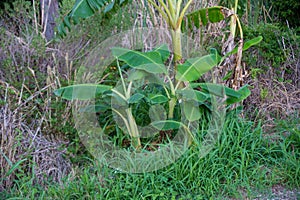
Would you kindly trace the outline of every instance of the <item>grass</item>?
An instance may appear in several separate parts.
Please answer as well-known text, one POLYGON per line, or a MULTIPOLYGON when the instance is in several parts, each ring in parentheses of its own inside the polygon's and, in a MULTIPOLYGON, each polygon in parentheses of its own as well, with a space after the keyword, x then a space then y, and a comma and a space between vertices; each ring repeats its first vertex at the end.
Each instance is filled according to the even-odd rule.
MULTIPOLYGON (((27 176, 21 175, 12 189, 10 193, 4 192, 0 194, 1 199, 13 199, 17 198, 24 199, 125 199, 222 199, 227 198, 242 199, 247 197, 254 198, 258 191, 262 192, 274 185, 278 184, 282 184, 289 188, 300 188, 300 149, 290 146, 298 141, 296 137, 287 137, 283 135, 276 141, 272 140, 264 135, 260 124, 256 125, 252 122, 241 119, 233 112, 227 116, 223 133, 215 147, 206 157, 199 159, 199 147, 193 146, 178 160, 174 163, 158 171, 152 173, 136 174, 128 174, 119 172, 105 166, 99 165, 97 161, 87 157, 81 160, 82 165, 75 167, 69 175, 62 182, 62 184, 48 183, 45 190, 37 184, 33 183, 31 178, 27 176)), ((293 126, 287 127, 283 125, 287 121, 280 121, 277 128, 278 132, 295 130, 293 126)), ((298 120, 293 121, 295 126, 299 126, 298 120)), ((299 134, 299 130, 295 131, 299 134)))

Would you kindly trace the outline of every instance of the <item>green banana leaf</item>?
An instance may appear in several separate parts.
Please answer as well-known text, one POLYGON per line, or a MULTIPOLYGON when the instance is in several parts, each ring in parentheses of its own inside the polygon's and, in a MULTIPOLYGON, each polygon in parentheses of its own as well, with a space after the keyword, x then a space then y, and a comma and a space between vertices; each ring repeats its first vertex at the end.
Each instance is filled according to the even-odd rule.
POLYGON ((145 97, 146 96, 140 93, 135 93, 135 94, 131 96, 128 100, 128 103, 133 104, 133 103, 137 103, 145 97))
POLYGON ((220 57, 221 56, 216 56, 215 54, 211 54, 198 58, 191 58, 187 60, 182 64, 177 65, 177 70, 176 79, 179 81, 190 81, 188 82, 194 81, 199 79, 202 75, 210 70, 219 63, 220 57))
POLYGON ((127 81, 137 81, 141 83, 143 83, 140 81, 144 80, 148 83, 154 83, 162 85, 165 85, 165 83, 163 79, 157 75, 152 73, 147 72, 143 70, 135 69, 131 69, 134 71, 130 71, 129 75, 128 73, 127 81))
POLYGON ((189 85, 193 88, 197 88, 200 87, 202 91, 207 93, 208 94, 217 95, 215 96, 223 97, 227 96, 226 103, 228 105, 239 102, 247 98, 251 93, 251 92, 248 87, 248 85, 245 85, 238 90, 236 91, 232 89, 219 84, 207 83, 191 83, 191 85, 189 85))
MULTIPOLYGON (((251 47, 258 44, 259 43, 263 40, 263 37, 261 36, 257 36, 259 37, 256 37, 250 40, 246 41, 243 45, 243 49, 242 49, 243 51, 247 50, 251 47)), ((238 52, 238 47, 235 48, 231 51, 227 53, 224 57, 226 57, 230 55, 234 54, 238 52)))
POLYGON ((231 97, 238 98, 242 97, 240 96, 242 95, 238 92, 230 88, 220 84, 208 83, 192 83, 191 82, 190 87, 194 88, 198 88, 200 87, 202 91, 206 93, 215 95, 220 97, 224 97, 224 95, 231 97))
POLYGON ((168 57, 169 59, 170 53, 170 52, 167 45, 165 44, 162 45, 158 47, 153 49, 153 51, 158 52, 159 52, 162 58, 163 62, 167 61, 168 57))
POLYGON ((227 98, 226 101, 227 105, 233 104, 244 100, 245 99, 251 94, 251 92, 248 87, 248 85, 245 85, 238 90, 237 91, 241 96, 239 98, 231 97, 227 98))
POLYGON ((161 94, 149 94, 147 98, 148 102, 149 102, 154 105, 155 104, 159 104, 167 102, 169 99, 165 96, 161 94))
POLYGON ((111 86, 96 84, 80 84, 76 85, 73 85, 65 87, 60 88, 54 91, 54 94, 68 100, 86 100, 93 99, 100 94, 102 94, 112 88, 111 86))
POLYGON ((165 120, 161 121, 156 121, 151 123, 151 124, 153 127, 163 131, 166 130, 172 130, 179 129, 182 125, 182 123, 180 122, 175 121, 171 120, 165 120))
POLYGON ((167 70, 162 59, 162 58, 161 54, 157 51, 141 52, 123 48, 118 47, 114 47, 113 49, 112 47, 112 52, 113 56, 114 56, 120 60, 125 62, 131 67, 137 69, 144 70, 150 73, 156 74, 161 73, 167 73, 167 70))
POLYGON ((184 101, 183 104, 183 109, 185 116, 190 122, 198 120, 201 118, 201 115, 198 103, 197 103, 194 101, 184 101))
POLYGON ((183 98, 185 100, 190 101, 188 100, 193 100, 199 103, 202 103, 208 99, 208 95, 200 91, 189 89, 185 89, 181 90, 177 90, 176 93, 178 97, 179 98, 183 98))

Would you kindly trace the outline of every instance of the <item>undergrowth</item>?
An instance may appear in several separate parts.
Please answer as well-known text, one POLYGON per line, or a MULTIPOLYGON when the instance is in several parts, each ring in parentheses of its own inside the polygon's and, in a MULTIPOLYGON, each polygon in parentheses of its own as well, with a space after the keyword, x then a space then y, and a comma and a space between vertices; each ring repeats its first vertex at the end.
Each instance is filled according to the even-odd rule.
POLYGON ((2 197, 8 198, 12 197, 42 199, 46 197, 53 199, 72 199, 76 198, 95 199, 209 199, 216 199, 233 198, 242 199, 247 197, 254 198, 258 190, 264 191, 273 185, 283 183, 288 187, 295 188, 299 188, 300 184, 300 160, 299 162, 300 151, 296 145, 299 144, 299 130, 297 127, 299 122, 295 122, 294 126, 286 127, 283 121, 279 122, 276 130, 279 134, 278 140, 272 140, 263 133, 261 124, 256 125, 252 122, 241 119, 233 112, 227 116, 222 134, 213 150, 209 152, 207 156, 199 159, 200 147, 195 145, 191 147, 181 158, 174 163, 158 171, 152 173, 136 174, 128 174, 120 172, 102 165, 98 162, 90 158, 86 157, 83 165, 73 168, 71 173, 64 179, 62 184, 48 184, 46 191, 38 185, 32 183, 28 176, 21 179, 18 184, 13 187, 10 193, 2 193, 2 197), (291 131, 291 135, 282 134, 282 127, 285 131, 283 132, 291 131))

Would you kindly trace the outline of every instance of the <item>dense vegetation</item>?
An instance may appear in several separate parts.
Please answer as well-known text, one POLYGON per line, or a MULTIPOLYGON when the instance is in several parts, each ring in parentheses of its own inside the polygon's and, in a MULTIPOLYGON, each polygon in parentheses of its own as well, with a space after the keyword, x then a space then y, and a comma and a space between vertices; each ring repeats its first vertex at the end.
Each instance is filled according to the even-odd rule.
MULTIPOLYGON (((154 172, 134 174, 126 173, 108 167, 95 158, 81 142, 72 117, 72 102, 63 100, 53 94, 56 89, 75 84, 83 60, 96 46, 110 36, 132 28, 166 26, 158 12, 151 13, 152 6, 135 1, 116 7, 110 14, 97 14, 72 27, 63 38, 57 36, 47 42, 40 21, 40 2, 17 0, 1 6, 0 29, 0 199, 18 198, 37 199, 215 199, 235 199, 276 197, 275 189, 281 191, 286 195, 278 198, 297 199, 300 195, 300 129, 299 110, 300 106, 299 61, 299 14, 296 9, 300 7, 298 1, 239 1, 237 12, 242 23, 244 42, 261 35, 263 40, 243 53, 241 65, 243 69, 241 86, 248 84, 252 94, 239 105, 232 106, 227 110, 222 133, 213 148, 205 157, 201 157, 201 143, 206 133, 209 119, 207 108, 203 109, 200 126, 192 145, 176 162, 154 172)), ((229 28, 230 20, 226 19, 219 22, 185 31, 201 49, 201 52, 209 52, 211 47, 221 54, 228 48, 230 32, 229 28)), ((234 87, 232 74, 234 62, 228 60, 222 64, 222 70, 217 71, 222 79, 224 85, 234 87)), ((108 129, 116 143, 126 148, 131 138, 124 135, 116 128, 108 129)), ((106 69, 104 82, 108 85, 115 85, 118 72, 115 63, 106 69)), ((60 16, 67 16, 76 1, 62 0, 60 4, 60 16)), ((140 111, 134 114, 137 124, 148 122, 150 117, 140 111)), ((221 5, 229 8, 234 7, 234 1, 208 1, 209 5, 221 5)), ((100 115, 99 119, 103 124, 112 119, 107 110, 106 115, 100 115)), ((197 1, 192 5, 191 10, 208 6, 197 1)), ((237 46, 240 35, 238 29, 233 44, 237 46)), ((149 107, 145 100, 140 106, 149 107)), ((161 90, 153 86, 151 90, 161 90)), ((61 17, 56 21, 61 24, 61 17)), ((154 140, 161 141, 161 137, 154 140)))

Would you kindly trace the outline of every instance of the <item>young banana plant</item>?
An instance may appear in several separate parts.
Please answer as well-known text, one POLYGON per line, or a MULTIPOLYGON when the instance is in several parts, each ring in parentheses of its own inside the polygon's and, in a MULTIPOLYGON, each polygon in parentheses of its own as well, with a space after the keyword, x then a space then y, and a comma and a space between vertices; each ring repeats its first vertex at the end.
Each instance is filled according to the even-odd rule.
MULTIPOLYGON (((230 104, 238 102, 250 95, 250 91, 246 86, 237 91, 221 86, 223 85, 210 84, 209 87, 204 84, 196 84, 192 82, 197 80, 205 73, 224 60, 225 57, 220 57, 216 51, 213 51, 208 55, 198 58, 190 58, 181 63, 182 56, 181 31, 186 27, 194 26, 199 27, 210 22, 213 23, 218 22, 229 16, 235 17, 242 37, 242 31, 240 23, 236 14, 229 9, 223 7, 217 6, 201 9, 188 14, 186 13, 193 0, 188 0, 187 4, 180 0, 157 0, 158 4, 153 0, 147 0, 151 5, 155 7, 167 24, 171 31, 172 39, 172 51, 174 55, 173 65, 174 67, 175 77, 170 76, 164 63, 169 56, 170 52, 167 46, 158 47, 150 52, 140 52, 128 49, 116 48, 112 49, 114 57, 119 61, 122 61, 143 75, 156 74, 161 73, 167 78, 169 86, 169 90, 164 86, 169 104, 168 120, 163 122, 177 128, 179 122, 173 121, 174 115, 174 110, 180 99, 183 97, 189 101, 204 103, 212 95, 224 97, 224 92, 226 96, 226 103, 230 104), (190 82, 192 88, 202 87, 203 92, 188 88, 180 85, 184 82, 190 82), (214 93, 210 94, 212 91, 208 88, 213 88, 214 93), (137 63, 143 63, 143 65, 137 65, 137 63)), ((132 82, 126 84, 123 78, 120 66, 118 67, 123 89, 123 93, 108 86, 87 84, 75 85, 61 88, 55 91, 55 94, 69 100, 77 99, 84 100, 94 98, 96 94, 102 94, 107 91, 110 91, 125 101, 126 105, 129 105, 123 113, 113 108, 112 109, 123 121, 133 141, 133 146, 137 149, 141 148, 140 134, 130 106, 130 104, 134 103, 143 98, 143 94, 131 96, 131 90, 132 82)), ((59 29, 64 35, 66 32, 64 28, 66 26, 70 29, 71 21, 77 22, 79 18, 86 18, 96 13, 96 11, 105 8, 103 12, 109 12, 116 3, 123 4, 126 0, 115 1, 107 5, 108 0, 77 0, 74 8, 65 18, 59 29)), ((183 108, 186 118, 190 121, 194 121, 200 118, 199 110, 194 106, 187 102, 183 108)), ((249 47, 258 43, 263 38, 256 38, 226 54, 226 56, 248 49, 249 47)), ((161 122, 154 122, 154 127, 161 122)))

